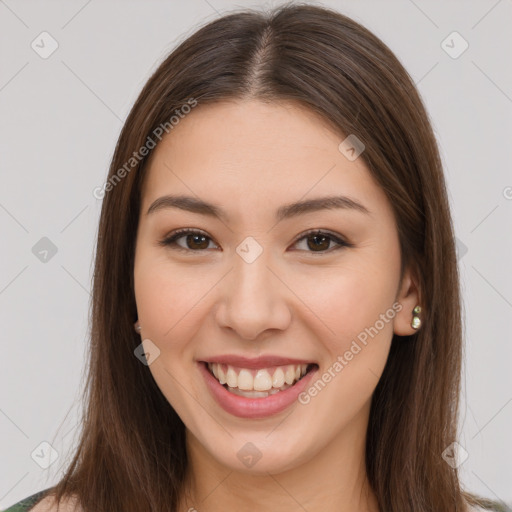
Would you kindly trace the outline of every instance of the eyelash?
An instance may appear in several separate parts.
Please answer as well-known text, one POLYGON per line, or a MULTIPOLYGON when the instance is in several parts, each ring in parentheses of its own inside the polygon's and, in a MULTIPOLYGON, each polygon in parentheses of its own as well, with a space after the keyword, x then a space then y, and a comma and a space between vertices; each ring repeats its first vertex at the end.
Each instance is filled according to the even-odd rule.
MULTIPOLYGON (((176 241, 186 235, 201 235, 212 241, 214 241, 211 238, 201 231, 189 229, 180 229, 164 238, 164 239, 157 243, 161 246, 167 247, 184 252, 193 252, 197 253, 206 251, 208 249, 199 250, 195 250, 182 247, 177 244, 176 241)), ((317 255, 326 254, 343 248, 352 247, 354 245, 329 232, 317 229, 310 230, 300 235, 293 244, 294 245, 304 239, 312 235, 325 236, 338 244, 338 246, 324 251, 304 251, 317 255)))

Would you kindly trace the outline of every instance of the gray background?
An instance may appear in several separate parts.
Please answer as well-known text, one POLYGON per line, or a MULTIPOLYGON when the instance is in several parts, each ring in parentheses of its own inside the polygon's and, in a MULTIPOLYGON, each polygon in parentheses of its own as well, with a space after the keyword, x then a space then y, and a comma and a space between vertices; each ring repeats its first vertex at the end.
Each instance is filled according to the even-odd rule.
MULTIPOLYGON (((109 1, 92 0, 42 1, 0 0, 0 227, 1 231, 0 320, 2 331, 2 356, 0 360, 0 509, 57 481, 75 440, 79 396, 88 331, 87 323, 95 240, 101 202, 93 196, 92 190, 103 183, 121 125, 143 84, 165 55, 200 24, 236 7, 269 7, 280 2, 231 2, 226 0, 154 1, 109 1), (31 46, 33 41, 47 52, 52 42, 39 34, 46 30, 58 44, 57 50, 45 60, 31 46), (39 466, 52 454, 44 440, 59 454, 57 460, 45 470, 39 466), (57 249, 57 254, 37 252, 49 248, 46 236, 57 249)), ((509 264, 511 260, 512 176, 510 169, 512 122, 512 75, 510 66, 512 1, 449 1, 403 0, 399 1, 327 1, 323 3, 361 22, 386 42, 412 75, 429 110, 443 157, 459 247, 459 258, 466 317, 465 375, 462 405, 460 442, 469 455, 460 468, 467 489, 512 503, 512 380, 511 373, 512 281, 509 264), (446 37, 456 30, 470 46, 456 59, 452 55, 462 49, 463 40, 446 37)))

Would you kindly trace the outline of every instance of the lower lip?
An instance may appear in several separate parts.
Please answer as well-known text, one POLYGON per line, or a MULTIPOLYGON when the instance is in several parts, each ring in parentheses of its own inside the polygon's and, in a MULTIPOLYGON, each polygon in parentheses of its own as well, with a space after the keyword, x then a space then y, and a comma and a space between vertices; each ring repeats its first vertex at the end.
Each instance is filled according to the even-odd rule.
POLYGON ((310 371, 300 380, 290 387, 285 390, 265 398, 248 398, 233 394, 226 389, 210 372, 205 362, 199 362, 199 368, 204 377, 206 384, 214 398, 223 409, 229 413, 236 416, 246 418, 264 418, 278 413, 284 410, 297 401, 300 393, 304 391, 318 369, 317 367, 310 371))

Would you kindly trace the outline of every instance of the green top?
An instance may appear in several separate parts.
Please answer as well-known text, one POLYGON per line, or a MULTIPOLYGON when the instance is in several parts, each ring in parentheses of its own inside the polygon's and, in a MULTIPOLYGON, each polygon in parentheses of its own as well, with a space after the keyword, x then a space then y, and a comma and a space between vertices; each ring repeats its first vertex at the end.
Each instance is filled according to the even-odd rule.
POLYGON ((34 494, 24 499, 13 505, 4 511, 2 512, 24 512, 29 511, 32 506, 35 505, 38 500, 45 494, 48 489, 45 489, 34 494))
MULTIPOLYGON (((28 497, 13 505, 9 508, 2 512, 28 512, 32 506, 36 504, 36 502, 50 489, 45 489, 34 494, 28 497)), ((479 509, 475 510, 489 510, 497 512, 512 512, 512 509, 495 502, 493 504, 493 508, 479 509)))

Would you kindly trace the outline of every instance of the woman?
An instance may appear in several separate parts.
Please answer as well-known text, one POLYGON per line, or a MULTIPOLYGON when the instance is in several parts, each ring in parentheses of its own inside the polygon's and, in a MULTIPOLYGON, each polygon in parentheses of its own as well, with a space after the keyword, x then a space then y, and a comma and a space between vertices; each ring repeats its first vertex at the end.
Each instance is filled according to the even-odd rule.
POLYGON ((507 510, 502 506, 463 492, 458 477, 456 431, 462 346, 459 287, 453 230, 441 164, 428 116, 411 79, 391 51, 367 29, 336 12, 312 5, 281 6, 269 15, 248 11, 227 15, 204 26, 173 51, 146 84, 123 127, 105 185, 96 192, 103 199, 95 269, 87 405, 79 446, 61 482, 18 505, 18 510, 58 510, 102 511, 215 511, 220 510, 433 511, 507 510))

